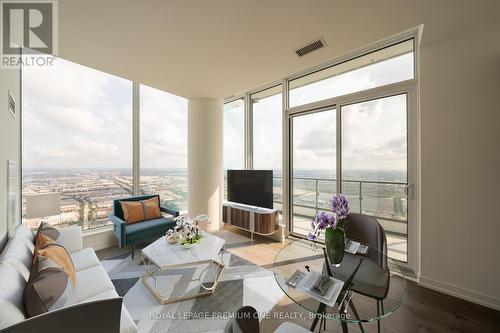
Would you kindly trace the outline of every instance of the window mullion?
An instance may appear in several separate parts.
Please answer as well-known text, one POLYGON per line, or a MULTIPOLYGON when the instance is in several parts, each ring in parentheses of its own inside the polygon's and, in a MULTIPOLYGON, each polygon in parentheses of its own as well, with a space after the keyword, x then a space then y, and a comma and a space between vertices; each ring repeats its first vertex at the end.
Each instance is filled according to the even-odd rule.
POLYGON ((245 126, 244 124, 245 132, 244 136, 245 140, 245 169, 249 169, 249 170, 253 169, 253 122, 252 107, 249 93, 244 93, 244 112, 245 126))
POLYGON ((133 195, 139 195, 140 191, 140 84, 137 82, 133 82, 132 105, 132 121, 133 119, 132 126, 132 147, 133 173, 133 195))

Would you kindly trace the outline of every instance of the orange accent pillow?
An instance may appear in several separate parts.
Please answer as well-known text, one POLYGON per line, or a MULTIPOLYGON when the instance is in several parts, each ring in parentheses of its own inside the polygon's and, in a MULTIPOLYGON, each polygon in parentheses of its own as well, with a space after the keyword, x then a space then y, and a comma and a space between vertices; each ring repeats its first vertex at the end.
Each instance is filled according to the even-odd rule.
POLYGON ((46 235, 40 233, 37 237, 35 243, 35 250, 37 250, 41 249, 47 245, 56 243, 53 239, 46 235))
POLYGON ((35 248, 33 258, 33 263, 35 263, 38 251, 39 250, 48 245, 57 243, 53 240, 53 239, 46 235, 41 233, 39 233, 36 235, 35 244, 35 248))
POLYGON ((139 201, 121 201, 120 203, 123 211, 125 223, 128 224, 136 223, 137 222, 144 221, 144 209, 143 204, 139 201))
POLYGON ((42 256, 50 259, 56 263, 57 265, 61 267, 68 276, 74 287, 76 286, 76 276, 73 263, 69 254, 66 249, 62 246, 57 244, 49 244, 44 247, 36 251, 36 253, 39 257, 42 256))
POLYGON ((155 219, 157 218, 161 218, 162 216, 159 203, 158 197, 154 197, 149 199, 141 201, 143 205, 145 214, 145 220, 155 219))

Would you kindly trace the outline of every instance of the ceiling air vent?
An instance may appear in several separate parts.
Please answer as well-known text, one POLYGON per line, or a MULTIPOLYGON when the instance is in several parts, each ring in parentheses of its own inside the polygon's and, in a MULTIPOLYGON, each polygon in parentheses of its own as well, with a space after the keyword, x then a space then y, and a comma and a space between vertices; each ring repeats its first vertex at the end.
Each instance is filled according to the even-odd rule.
POLYGON ((295 51, 296 54, 300 57, 301 57, 309 53, 324 47, 326 44, 323 38, 320 38, 312 42, 307 45, 296 50, 295 51))

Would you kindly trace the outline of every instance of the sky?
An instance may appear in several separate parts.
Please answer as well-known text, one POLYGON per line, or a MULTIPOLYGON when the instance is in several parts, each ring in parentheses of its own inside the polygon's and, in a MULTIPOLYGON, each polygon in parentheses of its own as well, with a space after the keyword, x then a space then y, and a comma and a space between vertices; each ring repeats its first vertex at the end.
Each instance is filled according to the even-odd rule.
MULTIPOLYGON (((132 168, 132 82, 112 75, 58 58, 53 67, 33 67, 23 69, 23 167, 27 169, 40 168, 132 168)), ((141 115, 144 119, 141 125, 141 142, 144 152, 144 167, 185 167, 187 163, 187 103, 185 99, 168 93, 141 85, 141 115)))
POLYGON ((225 169, 244 169, 244 101, 241 99, 224 105, 223 114, 223 165, 225 169))
MULTIPOLYGON (((23 165, 26 169, 37 168, 132 168, 132 82, 115 76, 58 58, 53 67, 34 67, 23 70, 23 165)), ((406 99, 401 96, 346 106, 342 111, 343 167, 353 169, 406 170, 406 99)), ((187 168, 187 100, 169 93, 141 85, 141 168, 187 168)), ((298 105, 399 81, 413 76, 412 54, 407 54, 290 90, 290 105, 298 105)), ((293 144, 295 169, 335 169, 335 111, 295 118, 293 144)), ((281 93, 260 100, 254 104, 254 168, 281 170, 281 132, 281 93)), ((224 168, 229 169, 243 168, 244 150, 244 112, 242 100, 224 106, 224 168)))
MULTIPOLYGON (((406 95, 392 97, 346 106, 342 109, 342 165, 345 170, 367 170, 406 171, 407 165, 406 131, 407 127, 406 112, 406 95)), ((293 89, 290 93, 290 106, 296 106, 408 79, 413 77, 413 53, 400 56, 293 89)), ((294 168, 304 170, 334 170, 336 162, 336 110, 294 117, 292 146, 294 159, 294 168)), ((281 169, 281 157, 277 157, 281 149, 281 93, 267 98, 254 105, 254 168, 281 169)), ((243 104, 236 108, 226 105, 224 115, 224 168, 242 168, 243 158, 243 104)))
POLYGON ((183 98, 169 93, 145 86, 141 86, 141 109, 140 120, 141 126, 140 130, 141 142, 141 168, 152 168, 156 169, 173 168, 187 168, 187 100, 183 98))
POLYGON ((272 96, 264 98, 253 104, 253 159, 254 169, 265 169, 282 170, 282 94, 277 94, 272 96))

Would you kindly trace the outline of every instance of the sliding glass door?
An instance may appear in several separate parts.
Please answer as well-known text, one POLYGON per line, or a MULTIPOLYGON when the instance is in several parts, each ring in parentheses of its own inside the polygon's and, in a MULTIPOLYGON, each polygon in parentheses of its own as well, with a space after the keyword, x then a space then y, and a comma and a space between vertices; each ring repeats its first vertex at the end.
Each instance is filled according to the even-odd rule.
POLYGON ((406 193, 408 183, 408 154, 407 107, 407 93, 385 97, 372 99, 341 106, 341 192, 348 197, 350 205, 352 211, 376 217, 385 229, 388 240, 388 252, 391 257, 407 263, 407 246, 408 200, 406 193))
POLYGON ((389 256, 402 262, 408 262, 408 226, 411 218, 409 198, 410 186, 408 130, 408 93, 402 89, 396 92, 374 90, 370 93, 332 99, 319 108, 315 103, 299 108, 289 109, 287 113, 289 128, 289 186, 290 190, 289 209, 290 233, 299 236, 306 236, 311 230, 311 222, 319 211, 329 210, 329 200, 334 193, 342 193, 348 197, 351 212, 360 213, 376 217, 387 233, 389 256))
POLYGON ((333 107, 322 111, 299 113, 290 118, 290 186, 292 197, 290 210, 291 232, 301 235, 306 235, 310 230, 311 222, 319 210, 328 210, 328 200, 336 191, 336 111, 333 107))

